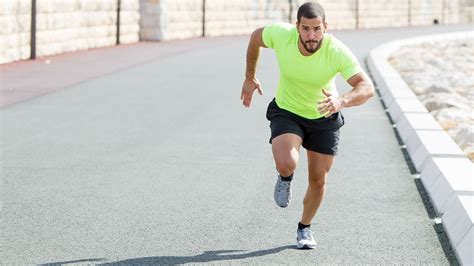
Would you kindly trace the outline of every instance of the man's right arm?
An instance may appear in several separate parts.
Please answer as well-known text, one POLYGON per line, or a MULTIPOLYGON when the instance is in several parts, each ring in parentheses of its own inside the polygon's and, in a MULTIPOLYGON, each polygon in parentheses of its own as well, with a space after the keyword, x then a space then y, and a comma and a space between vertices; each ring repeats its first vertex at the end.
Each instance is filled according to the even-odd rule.
POLYGON ((241 99, 244 106, 249 107, 251 103, 253 92, 257 89, 260 95, 263 95, 263 91, 259 82, 256 76, 256 71, 257 63, 259 58, 261 47, 266 47, 263 41, 263 33, 264 27, 255 30, 251 35, 247 51, 246 62, 246 66, 245 79, 242 88, 241 99))
POLYGON ((261 47, 266 47, 263 41, 263 32, 264 28, 263 27, 255 30, 251 35, 247 51, 247 57, 246 78, 250 79, 255 78, 256 74, 256 70, 257 64, 259 58, 261 47))

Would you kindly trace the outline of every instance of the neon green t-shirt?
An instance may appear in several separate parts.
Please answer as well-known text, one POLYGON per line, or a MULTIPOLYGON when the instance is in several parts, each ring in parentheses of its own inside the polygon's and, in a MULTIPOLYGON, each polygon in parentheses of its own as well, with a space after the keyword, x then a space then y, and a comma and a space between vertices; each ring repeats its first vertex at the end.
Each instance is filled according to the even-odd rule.
POLYGON ((303 117, 310 119, 315 119, 324 116, 317 111, 317 102, 326 98, 322 91, 323 88, 333 95, 338 95, 335 84, 336 75, 340 73, 345 80, 362 71, 357 59, 349 49, 340 41, 330 34, 325 34, 322 45, 318 51, 310 56, 306 56, 302 55, 298 48, 299 36, 295 26, 287 23, 277 23, 265 27, 263 31, 263 41, 266 46, 275 50, 276 55, 280 70, 280 77, 276 97, 276 102, 280 108, 284 109, 303 117))

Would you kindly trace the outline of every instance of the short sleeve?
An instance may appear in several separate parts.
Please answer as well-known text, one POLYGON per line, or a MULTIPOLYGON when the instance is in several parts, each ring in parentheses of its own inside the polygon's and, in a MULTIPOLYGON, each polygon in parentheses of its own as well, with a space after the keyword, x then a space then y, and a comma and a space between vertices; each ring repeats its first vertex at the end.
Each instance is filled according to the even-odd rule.
POLYGON ((352 52, 343 43, 339 43, 338 56, 339 60, 339 71, 344 79, 346 80, 353 76, 354 75, 362 71, 360 64, 358 60, 352 52))
POLYGON ((277 48, 277 44, 281 41, 288 38, 290 31, 289 27, 288 26, 283 24, 284 23, 278 23, 274 24, 271 24, 267 26, 264 27, 262 34, 262 39, 266 47, 270 48, 275 49, 277 48))

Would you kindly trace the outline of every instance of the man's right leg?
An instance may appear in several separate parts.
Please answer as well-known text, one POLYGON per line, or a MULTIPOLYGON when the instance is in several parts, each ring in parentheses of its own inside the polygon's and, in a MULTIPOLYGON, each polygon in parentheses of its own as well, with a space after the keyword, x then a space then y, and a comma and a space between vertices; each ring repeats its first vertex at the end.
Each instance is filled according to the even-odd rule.
POLYGON ((279 174, 274 193, 274 198, 277 205, 281 207, 287 207, 291 199, 291 181, 285 180, 285 178, 292 177, 297 165, 299 158, 299 151, 302 144, 302 138, 296 134, 286 133, 275 137, 272 141, 272 150, 276 168, 279 174))

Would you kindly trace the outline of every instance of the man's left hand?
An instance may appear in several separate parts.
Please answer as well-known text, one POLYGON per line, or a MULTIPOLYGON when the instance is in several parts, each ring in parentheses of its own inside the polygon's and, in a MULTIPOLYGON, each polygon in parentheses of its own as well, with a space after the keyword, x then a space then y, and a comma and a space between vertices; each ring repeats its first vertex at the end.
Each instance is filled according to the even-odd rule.
POLYGON ((324 89, 322 89, 323 94, 328 98, 318 102, 319 108, 318 106, 318 111, 322 114, 327 118, 331 116, 331 115, 340 111, 344 106, 344 104, 343 100, 329 93, 324 89))

